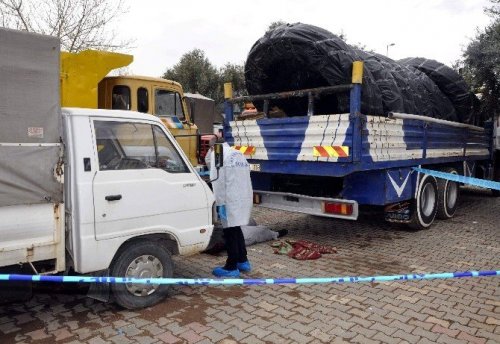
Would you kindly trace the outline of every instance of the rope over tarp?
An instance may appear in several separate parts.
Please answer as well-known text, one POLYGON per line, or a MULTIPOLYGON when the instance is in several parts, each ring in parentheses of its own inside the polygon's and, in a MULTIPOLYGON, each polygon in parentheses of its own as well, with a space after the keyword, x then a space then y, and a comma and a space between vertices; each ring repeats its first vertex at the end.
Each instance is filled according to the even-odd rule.
POLYGON ((136 284, 175 285, 259 285, 282 284, 299 284, 362 283, 385 282, 420 280, 487 277, 500 276, 500 270, 488 270, 484 271, 472 271, 424 274, 414 274, 359 277, 321 277, 299 278, 277 278, 255 279, 213 279, 165 278, 135 278, 113 277, 71 276, 24 275, 14 274, 0 274, 0 281, 20 281, 64 283, 85 283, 136 284))

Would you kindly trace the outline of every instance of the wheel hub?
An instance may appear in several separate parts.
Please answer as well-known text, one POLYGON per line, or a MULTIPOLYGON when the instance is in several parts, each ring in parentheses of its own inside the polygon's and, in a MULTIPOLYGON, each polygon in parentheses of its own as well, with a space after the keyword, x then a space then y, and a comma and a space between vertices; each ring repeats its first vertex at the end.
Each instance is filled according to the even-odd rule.
MULTIPOLYGON (((136 258, 131 262, 127 268, 126 277, 133 278, 159 278, 163 277, 163 267, 159 259, 153 256, 149 255, 143 255, 136 258)), ((150 295, 156 291, 159 286, 158 284, 139 284, 129 283, 125 285, 129 292, 137 296, 146 296, 150 295)))

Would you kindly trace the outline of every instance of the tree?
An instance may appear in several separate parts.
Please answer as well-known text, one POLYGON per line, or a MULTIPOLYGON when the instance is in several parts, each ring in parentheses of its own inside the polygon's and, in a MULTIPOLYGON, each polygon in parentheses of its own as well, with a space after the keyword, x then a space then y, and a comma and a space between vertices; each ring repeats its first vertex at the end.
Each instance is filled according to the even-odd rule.
POLYGON ((464 56, 462 74, 471 85, 474 93, 480 93, 480 105, 481 119, 486 120, 500 112, 500 10, 500 0, 492 0, 493 6, 485 10, 493 19, 492 23, 486 27, 483 31, 479 31, 475 38, 469 43, 464 52, 464 56))
POLYGON ((269 25, 266 31, 266 33, 273 30, 278 27, 282 25, 286 25, 287 23, 281 20, 276 20, 278 21, 275 21, 270 24, 269 25))
POLYGON ((217 102, 220 102, 223 97, 222 92, 222 88, 218 71, 212 64, 205 55, 204 51, 200 49, 193 49, 193 50, 183 55, 178 63, 171 68, 167 69, 163 76, 163 78, 180 82, 186 92, 202 94, 213 99, 217 102))
POLYGON ((71 52, 76 52, 87 49, 99 49, 112 51, 130 47, 131 41, 118 41, 115 32, 110 29, 110 24, 126 11, 122 0, 115 2, 108 0, 37 0, 26 1, 20 0, 0 0, 0 22, 4 27, 60 37, 62 49, 71 52))
POLYGON ((247 95, 246 87, 245 85, 244 66, 236 64, 226 63, 226 65, 220 69, 220 79, 222 83, 232 82, 233 88, 233 95, 236 97, 247 95))

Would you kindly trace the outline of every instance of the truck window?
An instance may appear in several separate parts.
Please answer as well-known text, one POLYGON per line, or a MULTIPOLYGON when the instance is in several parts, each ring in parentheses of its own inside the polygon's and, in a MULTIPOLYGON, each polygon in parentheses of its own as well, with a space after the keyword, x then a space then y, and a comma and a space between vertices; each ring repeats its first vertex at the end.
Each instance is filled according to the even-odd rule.
POLYGON ((178 152, 174 147, 169 139, 162 130, 158 127, 154 125, 154 134, 157 148, 158 162, 158 167, 172 173, 189 173, 189 170, 178 152))
POLYGON ((155 89, 155 114, 158 116, 177 116, 180 120, 184 120, 185 118, 182 107, 181 99, 179 93, 162 89, 155 89))
POLYGON ((140 112, 144 113, 148 113, 149 107, 148 90, 143 87, 139 87, 137 91, 137 111, 140 112))
POLYGON ((113 87, 112 94, 112 109, 123 110, 130 110, 131 97, 130 96, 130 88, 127 86, 118 85, 113 87))
POLYGON ((115 170, 140 169, 156 167, 156 155, 153 134, 151 125, 147 124, 109 121, 94 121, 96 137, 96 143, 99 161, 100 170, 115 170))
POLYGON ((109 121, 94 121, 94 125, 96 136, 96 144, 98 155, 100 170, 117 170, 159 168, 171 173, 186 173, 190 172, 180 155, 163 131, 159 127, 141 123, 136 123, 109 121))

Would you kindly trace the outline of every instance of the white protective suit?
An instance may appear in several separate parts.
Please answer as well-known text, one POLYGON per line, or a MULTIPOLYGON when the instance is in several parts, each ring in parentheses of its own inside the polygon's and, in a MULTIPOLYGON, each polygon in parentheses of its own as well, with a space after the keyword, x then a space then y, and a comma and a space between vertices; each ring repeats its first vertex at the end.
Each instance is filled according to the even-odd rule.
MULTIPOLYGON (((223 143, 223 167, 219 169, 219 178, 212 183, 214 193, 216 200, 216 204, 220 206, 224 205, 226 209, 227 220, 221 219, 223 228, 247 225, 250 219, 253 202, 253 193, 250 176, 250 166, 241 152, 231 148, 227 143, 223 143)), ((210 172, 210 180, 217 178, 217 171, 215 167, 214 153, 211 149, 209 160, 210 172)))

